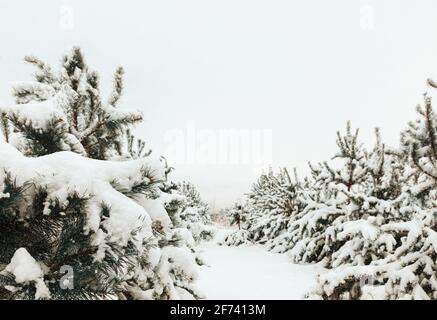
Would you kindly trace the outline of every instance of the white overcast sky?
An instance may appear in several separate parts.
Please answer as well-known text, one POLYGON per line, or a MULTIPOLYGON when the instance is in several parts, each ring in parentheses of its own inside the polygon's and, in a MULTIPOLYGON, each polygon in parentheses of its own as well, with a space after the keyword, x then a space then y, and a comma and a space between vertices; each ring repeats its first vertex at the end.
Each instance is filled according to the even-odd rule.
MULTIPOLYGON (((415 117, 414 107, 422 101, 422 94, 426 91, 425 79, 437 75, 437 0, 380 0, 376 1, 324 0, 287 1, 271 0, 209 0, 111 1, 105 0, 45 1, 0 0, 0 103, 12 103, 10 83, 30 79, 32 69, 21 61, 25 54, 35 54, 57 66, 63 52, 76 44, 83 48, 88 63, 102 75, 102 92, 107 93, 115 66, 124 65, 126 72, 126 87, 122 105, 143 110, 146 123, 137 129, 157 153, 165 152, 165 134, 172 130, 184 130, 189 123, 194 123, 197 129, 208 129, 217 134, 222 129, 273 130, 273 166, 295 167, 306 173, 306 162, 328 159, 335 150, 335 131, 342 128, 349 118, 355 126, 360 127, 362 140, 367 143, 373 142, 373 127, 381 127, 384 140, 391 144, 397 144, 400 130, 415 117)), ((178 164, 174 177, 188 179, 196 183, 206 199, 219 206, 228 205, 248 190, 255 177, 251 165, 220 165, 178 164)))

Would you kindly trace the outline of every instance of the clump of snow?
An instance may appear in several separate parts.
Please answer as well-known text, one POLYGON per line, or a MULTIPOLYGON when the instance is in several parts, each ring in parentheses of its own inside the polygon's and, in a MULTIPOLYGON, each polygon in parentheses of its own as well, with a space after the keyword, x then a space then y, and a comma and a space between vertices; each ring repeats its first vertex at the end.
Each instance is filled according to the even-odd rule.
POLYGON ((136 199, 140 205, 148 212, 152 221, 157 221, 161 223, 164 232, 166 232, 171 228, 172 223, 166 211, 164 206, 164 202, 161 198, 153 199, 142 197, 136 199))
POLYGON ((31 256, 25 248, 19 248, 14 254, 9 264, 5 269, 7 271, 13 274, 17 283, 21 283, 33 281, 43 277, 43 272, 41 268, 34 258, 31 256))
POLYGON ((19 248, 14 254, 9 264, 8 264, 4 270, 14 275, 16 283, 20 284, 34 282, 36 290, 35 299, 40 299, 49 298, 50 294, 49 290, 44 282, 43 278, 44 274, 41 267, 37 262, 28 252, 25 248, 19 248))

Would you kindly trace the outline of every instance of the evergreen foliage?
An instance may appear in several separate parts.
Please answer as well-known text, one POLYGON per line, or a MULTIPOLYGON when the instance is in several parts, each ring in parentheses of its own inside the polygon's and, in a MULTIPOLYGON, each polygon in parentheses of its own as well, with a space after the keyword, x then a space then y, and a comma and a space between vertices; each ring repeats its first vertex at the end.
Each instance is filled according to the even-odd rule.
MULTIPOLYGON (((337 152, 331 160, 309 165, 311 174, 300 182, 297 177, 293 183, 287 174, 264 173, 257 181, 241 206, 245 208, 245 238, 257 243, 265 243, 267 249, 288 254, 294 263, 310 263, 321 262, 329 271, 319 276, 317 288, 308 296, 313 298, 336 299, 437 299, 437 236, 437 118, 429 96, 425 95, 424 104, 416 109, 420 118, 409 123, 407 128, 401 134, 401 142, 398 148, 387 147, 382 141, 379 129, 376 130, 376 141, 372 149, 366 149, 359 141, 358 130, 353 130, 348 121, 345 134, 337 133, 337 152), (281 179, 281 175, 288 179, 281 179)), ((234 232, 226 240, 227 245, 240 245, 242 236, 236 237, 234 232)), ((435 83, 429 80, 431 87, 435 83)))
POLYGON ((175 192, 181 195, 185 198, 180 216, 181 225, 185 226, 189 230, 190 230, 196 242, 204 240, 212 240, 215 233, 214 229, 211 225, 210 209, 208 204, 202 200, 201 196, 194 184, 184 181, 177 185, 175 192))
POLYGON ((14 130, 18 131, 26 144, 31 150, 25 152, 29 155, 39 156, 65 150, 78 152, 88 157, 98 159, 108 159, 123 154, 122 145, 126 137, 131 138, 127 132, 131 125, 142 121, 142 115, 135 111, 124 111, 119 106, 123 91, 123 79, 124 71, 122 67, 117 68, 114 75, 113 88, 109 98, 106 102, 100 92, 100 83, 98 73, 88 66, 80 47, 74 47, 71 51, 63 56, 60 71, 54 71, 51 66, 35 56, 26 56, 25 61, 35 67, 34 81, 21 83, 15 86, 13 92, 17 104, 24 105, 31 103, 37 106, 27 106, 27 108, 36 108, 44 112, 44 102, 52 102, 57 99, 57 112, 63 116, 52 119, 47 119, 43 126, 35 126, 31 117, 21 117, 24 107, 6 110, 5 115, 9 120, 14 130))
POLYGON ((47 63, 33 56, 25 57, 26 61, 36 67, 34 81, 17 85, 13 90, 17 105, 0 107, 0 119, 3 138, 0 145, 0 299, 190 299, 203 297, 194 284, 197 276, 196 266, 202 260, 194 253, 194 241, 189 229, 193 228, 196 219, 206 224, 209 210, 192 185, 178 195, 178 186, 168 178, 172 169, 163 158, 154 158, 144 141, 133 136, 131 126, 143 119, 140 113, 121 110, 120 105, 123 89, 123 68, 116 68, 111 96, 105 102, 100 93, 98 74, 87 65, 80 49, 75 47, 63 57, 60 70, 55 73, 47 63), (178 223, 178 215, 195 210, 193 215, 182 224, 178 223))

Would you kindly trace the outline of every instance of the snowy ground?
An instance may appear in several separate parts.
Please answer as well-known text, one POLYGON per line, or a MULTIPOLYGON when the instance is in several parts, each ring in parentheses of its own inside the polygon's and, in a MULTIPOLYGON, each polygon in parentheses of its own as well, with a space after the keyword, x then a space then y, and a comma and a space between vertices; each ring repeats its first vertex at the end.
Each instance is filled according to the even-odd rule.
POLYGON ((211 242, 200 246, 202 256, 210 266, 202 266, 199 275, 198 287, 206 294, 207 299, 227 300, 248 299, 252 300, 261 299, 276 299, 280 300, 287 299, 302 299, 305 293, 315 285, 316 275, 324 269, 316 265, 300 265, 292 264, 286 255, 267 252, 262 246, 225 247, 211 242))

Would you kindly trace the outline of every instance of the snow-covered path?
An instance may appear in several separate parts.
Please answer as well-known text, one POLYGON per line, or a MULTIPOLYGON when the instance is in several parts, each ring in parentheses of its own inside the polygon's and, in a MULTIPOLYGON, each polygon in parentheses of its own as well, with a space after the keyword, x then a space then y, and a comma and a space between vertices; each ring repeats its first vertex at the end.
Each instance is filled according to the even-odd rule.
POLYGON ((314 286, 318 272, 324 270, 318 265, 300 265, 292 264, 284 254, 275 254, 268 252, 260 246, 227 247, 218 245, 214 243, 208 243, 201 246, 202 256, 210 266, 202 266, 199 273, 198 287, 206 294, 207 299, 227 300, 246 299, 302 299, 305 293, 314 286))

